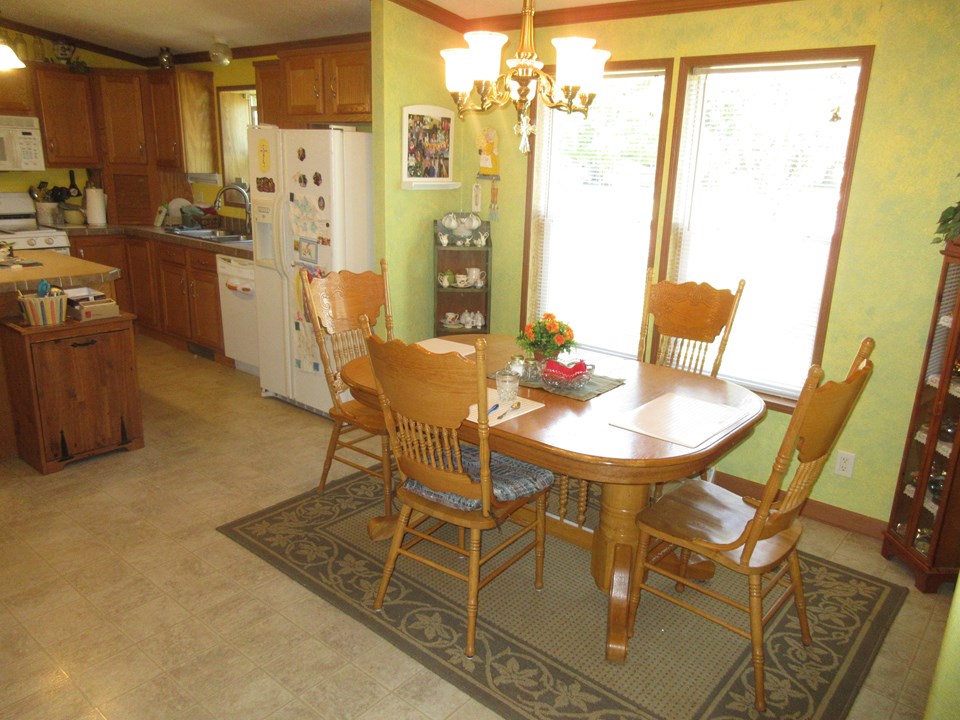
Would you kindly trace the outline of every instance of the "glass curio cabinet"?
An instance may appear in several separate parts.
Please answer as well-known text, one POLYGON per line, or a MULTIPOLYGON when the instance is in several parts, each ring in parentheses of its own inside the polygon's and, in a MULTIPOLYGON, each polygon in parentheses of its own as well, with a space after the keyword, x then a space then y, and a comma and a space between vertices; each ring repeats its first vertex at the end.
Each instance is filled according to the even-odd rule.
POLYGON ((897 555, 915 572, 915 585, 923 592, 935 592, 942 582, 956 580, 960 566, 960 482, 958 478, 958 454, 957 430, 960 417, 960 246, 949 242, 943 252, 944 259, 933 316, 889 522, 883 538, 882 553, 887 558, 897 555))

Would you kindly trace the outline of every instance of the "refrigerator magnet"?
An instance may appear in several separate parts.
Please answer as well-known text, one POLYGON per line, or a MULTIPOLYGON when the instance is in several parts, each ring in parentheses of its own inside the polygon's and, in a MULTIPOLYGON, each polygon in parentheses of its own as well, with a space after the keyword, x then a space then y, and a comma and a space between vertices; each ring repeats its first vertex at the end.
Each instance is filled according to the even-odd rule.
POLYGON ((323 196, 319 196, 317 200, 318 209, 322 211, 325 210, 325 200, 323 196))
POLYGON ((299 244, 299 256, 300 260, 314 264, 317 264, 318 254, 318 243, 301 237, 299 244))
POLYGON ((314 185, 319 186, 321 185, 323 181, 321 172, 313 172, 313 181, 314 185))

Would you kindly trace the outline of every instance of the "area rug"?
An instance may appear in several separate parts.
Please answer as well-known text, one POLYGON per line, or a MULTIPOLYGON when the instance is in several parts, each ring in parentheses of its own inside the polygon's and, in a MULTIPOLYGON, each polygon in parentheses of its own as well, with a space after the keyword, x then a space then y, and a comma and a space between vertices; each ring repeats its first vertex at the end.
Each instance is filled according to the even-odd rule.
MULTIPOLYGON (((766 635, 767 712, 758 715, 753 706, 753 674, 748 641, 648 593, 642 600, 626 663, 615 664, 605 661, 606 598, 592 582, 588 551, 548 536, 543 590, 533 589, 533 559, 530 554, 480 591, 476 656, 467 659, 462 652, 465 630, 465 584, 408 559, 399 560, 382 613, 371 610, 389 543, 368 540, 366 522, 382 511, 381 485, 364 474, 333 483, 319 496, 313 490, 220 527, 220 531, 347 614, 359 620, 400 649, 506 719, 670 720, 756 717, 839 720, 847 715, 889 628, 906 596, 906 589, 808 554, 802 560, 814 645, 802 645, 795 611, 789 602, 768 625, 766 635)), ((710 583, 743 580, 721 571, 710 583)))

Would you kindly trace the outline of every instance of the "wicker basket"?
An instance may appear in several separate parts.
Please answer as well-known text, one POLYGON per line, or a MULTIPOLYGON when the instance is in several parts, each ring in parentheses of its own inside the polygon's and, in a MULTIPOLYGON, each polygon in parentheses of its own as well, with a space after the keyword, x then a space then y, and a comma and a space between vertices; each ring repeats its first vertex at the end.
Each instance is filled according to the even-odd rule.
POLYGON ((31 326, 38 326, 53 325, 63 323, 66 318, 67 295, 63 294, 39 297, 35 294, 26 294, 18 298, 24 320, 31 326))

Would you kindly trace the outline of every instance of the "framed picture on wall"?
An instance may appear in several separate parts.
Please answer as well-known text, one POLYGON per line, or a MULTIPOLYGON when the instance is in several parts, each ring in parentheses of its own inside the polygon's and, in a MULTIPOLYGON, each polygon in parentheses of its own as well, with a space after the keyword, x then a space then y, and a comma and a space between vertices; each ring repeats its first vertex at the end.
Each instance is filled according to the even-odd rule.
POLYGON ((454 111, 442 107, 425 105, 404 106, 402 119, 403 137, 402 188, 407 189, 453 189, 461 184, 453 182, 454 142, 454 111))

